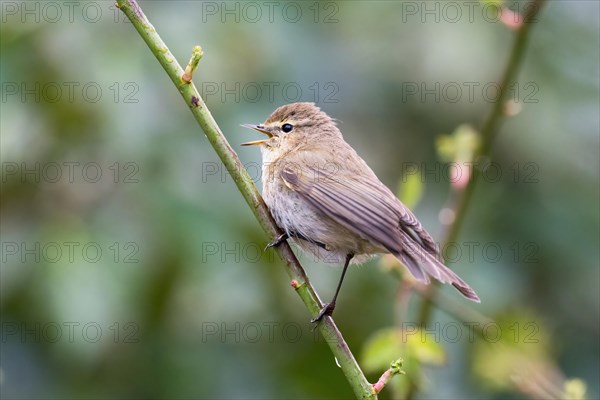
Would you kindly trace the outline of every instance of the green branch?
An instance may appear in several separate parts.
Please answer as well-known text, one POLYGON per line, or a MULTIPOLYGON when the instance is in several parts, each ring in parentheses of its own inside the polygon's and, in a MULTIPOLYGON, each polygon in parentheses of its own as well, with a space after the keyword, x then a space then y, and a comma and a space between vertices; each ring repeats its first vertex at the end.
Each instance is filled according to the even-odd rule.
MULTIPOLYGON (((200 47, 195 48, 188 68, 184 71, 147 18, 135 0, 117 0, 117 7, 124 12, 164 69, 178 90, 211 144, 223 163, 262 227, 270 237, 276 237, 282 233, 277 226, 249 174, 226 139, 191 80, 193 73, 202 54, 200 47)), ((340 332, 331 317, 326 317, 318 325, 320 331, 341 368, 357 398, 364 399, 376 399, 377 397, 371 385, 366 379, 340 332)), ((284 263, 287 272, 292 281, 292 285, 312 316, 316 316, 322 307, 322 303, 309 281, 302 267, 287 243, 283 243, 277 250, 284 263)))

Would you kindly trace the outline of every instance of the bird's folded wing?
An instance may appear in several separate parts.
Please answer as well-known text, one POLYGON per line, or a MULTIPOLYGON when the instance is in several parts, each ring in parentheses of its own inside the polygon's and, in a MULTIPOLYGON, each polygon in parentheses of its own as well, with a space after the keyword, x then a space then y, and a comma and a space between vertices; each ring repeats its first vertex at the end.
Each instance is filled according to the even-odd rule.
POLYGON ((418 280, 428 283, 430 276, 442 282, 451 283, 466 297, 479 303, 479 299, 474 290, 436 257, 434 242, 411 212, 384 186, 369 175, 344 173, 326 174, 311 168, 295 169, 284 167, 281 171, 281 177, 289 188, 299 194, 318 210, 351 231, 370 241, 381 245, 401 260, 418 280))
POLYGON ((346 173, 328 174, 309 167, 302 169, 286 167, 282 169, 281 176, 288 187, 298 193, 317 209, 349 230, 373 242, 381 245, 393 253, 398 253, 407 248, 403 241, 407 239, 407 235, 400 235, 400 228, 412 237, 415 242, 429 250, 435 248, 433 241, 410 211, 396 199, 386 187, 368 175, 350 174, 346 173))

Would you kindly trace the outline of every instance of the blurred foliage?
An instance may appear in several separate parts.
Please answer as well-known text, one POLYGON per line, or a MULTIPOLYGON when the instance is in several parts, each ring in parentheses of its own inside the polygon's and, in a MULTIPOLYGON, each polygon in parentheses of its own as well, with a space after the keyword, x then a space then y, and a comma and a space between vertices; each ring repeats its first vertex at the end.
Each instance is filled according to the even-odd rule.
POLYGON ((440 159, 449 162, 468 162, 473 159, 473 155, 478 148, 480 140, 479 133, 470 126, 466 125, 461 125, 450 135, 440 135, 436 140, 436 146, 440 159))
POLYGON ((558 367, 554 362, 552 340, 546 327, 535 314, 521 310, 519 311, 498 316, 494 325, 488 325, 482 335, 485 340, 478 341, 473 350, 472 370, 479 383, 497 391, 510 391, 515 387, 521 392, 532 398, 585 399, 585 384, 579 379, 566 380, 558 367))
MULTIPOLYGON (((352 394, 322 339, 314 332, 273 251, 263 252, 266 238, 166 75, 138 36, 110 1, 74 3, 73 18, 63 2, 2 2, 0 33, 0 155, 1 159, 0 390, 1 398, 348 398, 352 394)), ((528 345, 465 339, 454 342, 442 336, 432 343, 401 349, 390 334, 368 376, 374 382, 395 358, 402 357, 407 375, 392 378, 390 385, 403 385, 419 375, 424 379, 422 398, 519 398, 543 388, 542 378, 557 377, 553 396, 596 398, 600 392, 600 296, 599 89, 599 3, 576 1, 550 1, 535 24, 524 68, 510 96, 514 103, 496 141, 492 158, 502 173, 498 180, 480 180, 451 266, 478 291, 483 303, 472 307, 508 328, 524 318, 540 327, 540 343, 528 345), (533 364, 536 369, 532 389, 507 378, 511 367, 533 364), (444 354, 445 366, 432 368, 413 362, 422 346, 433 354, 444 354), (501 248, 500 258, 490 251, 501 248)), ((237 146, 249 138, 239 124, 262 122, 274 108, 291 101, 314 101, 338 121, 345 137, 391 189, 401 180, 400 193, 434 237, 440 238, 439 211, 447 202, 452 183, 444 173, 449 164, 438 162, 436 138, 453 131, 442 148, 451 150, 460 132, 478 127, 492 104, 480 88, 498 81, 515 33, 501 23, 464 9, 456 22, 445 18, 443 2, 427 2, 434 14, 424 14, 421 2, 311 2, 297 2, 303 16, 295 23, 281 16, 286 3, 277 3, 272 22, 265 4, 258 22, 243 12, 243 2, 141 2, 143 9, 181 64, 185 64, 196 44, 205 52, 194 78, 212 113, 260 186, 259 151, 237 146), (442 88, 463 88, 458 101, 442 88)), ((403 322, 414 321, 418 299, 398 289, 398 281, 372 264, 349 271, 335 316, 354 354, 364 354, 377 332, 397 332, 403 322)), ((298 252, 312 281, 325 299, 332 294, 340 272, 298 252)), ((438 311, 431 322, 444 328, 456 319, 438 311)), ((503 2, 516 11, 524 2, 503 2)), ((379 397, 390 398, 394 392, 385 388, 379 397)))
POLYGON ((398 185, 398 198, 408 207, 412 209, 417 206, 423 196, 424 188, 423 182, 420 176, 420 172, 418 168, 416 168, 405 175, 400 181, 398 185))
POLYGON ((514 379, 530 380, 529 374, 533 372, 543 370, 540 366, 546 365, 553 358, 550 352, 551 346, 546 329, 540 325, 539 319, 532 315, 525 315, 521 314, 510 314, 499 317, 494 325, 486 327, 486 335, 488 340, 479 341, 474 348, 473 355, 472 369, 479 382, 494 389, 508 390, 512 387, 514 379))

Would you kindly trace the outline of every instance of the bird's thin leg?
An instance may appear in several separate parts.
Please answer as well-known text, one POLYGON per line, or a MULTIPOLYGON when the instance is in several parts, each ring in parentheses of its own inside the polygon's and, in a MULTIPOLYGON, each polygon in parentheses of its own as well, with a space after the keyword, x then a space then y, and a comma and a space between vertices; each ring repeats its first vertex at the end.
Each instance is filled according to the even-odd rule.
POLYGON ((331 315, 336 305, 336 301, 342 285, 347 269, 351 260, 354 256, 354 254, 347 254, 346 259, 340 279, 332 301, 330 303, 326 303, 317 316, 310 321, 313 323, 318 322, 326 315, 331 315))
POLYGON ((286 233, 288 232, 285 232, 275 238, 274 240, 267 244, 264 250, 265 251, 272 247, 277 247, 289 238, 289 235, 286 233))

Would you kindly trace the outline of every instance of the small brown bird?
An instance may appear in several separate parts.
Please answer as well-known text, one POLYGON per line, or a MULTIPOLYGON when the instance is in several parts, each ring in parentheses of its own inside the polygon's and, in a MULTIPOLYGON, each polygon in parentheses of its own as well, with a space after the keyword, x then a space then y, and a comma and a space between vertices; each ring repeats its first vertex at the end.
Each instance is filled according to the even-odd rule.
POLYGON ((241 125, 265 134, 268 138, 241 144, 245 146, 260 145, 263 162, 263 197, 277 223, 285 233, 268 245, 274 247, 290 237, 302 248, 322 259, 344 263, 342 274, 332 301, 326 304, 312 322, 332 313, 345 275, 350 262, 358 264, 378 253, 390 253, 397 257, 420 282, 429 283, 431 277, 454 286, 468 299, 479 302, 479 298, 469 285, 442 263, 433 240, 410 210, 381 182, 367 164, 344 139, 334 120, 312 103, 293 103, 278 108, 260 125, 241 125))

